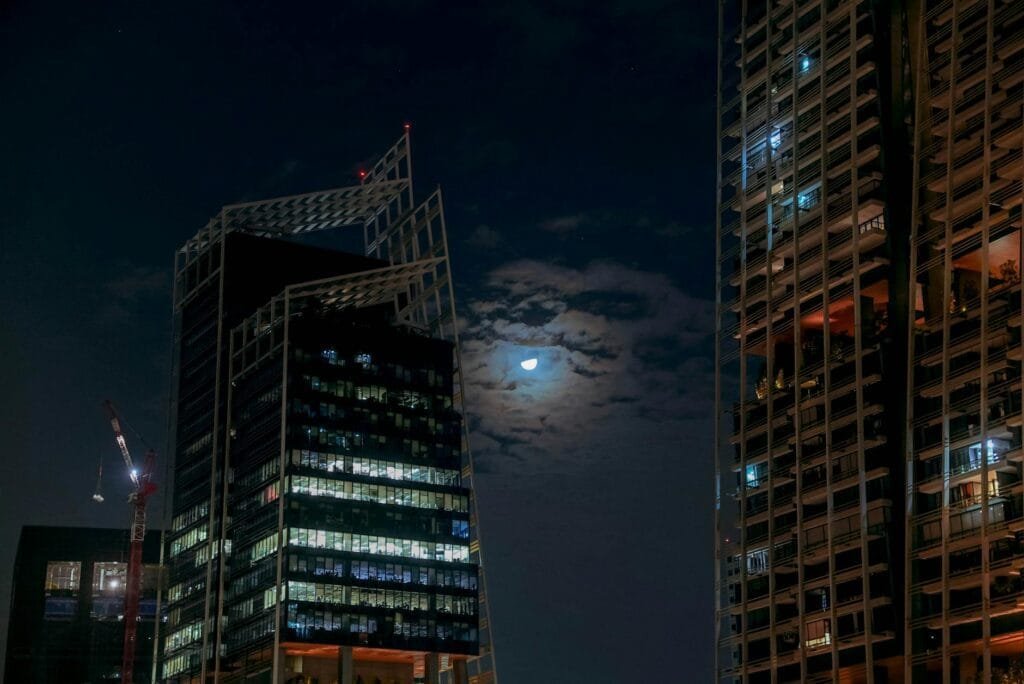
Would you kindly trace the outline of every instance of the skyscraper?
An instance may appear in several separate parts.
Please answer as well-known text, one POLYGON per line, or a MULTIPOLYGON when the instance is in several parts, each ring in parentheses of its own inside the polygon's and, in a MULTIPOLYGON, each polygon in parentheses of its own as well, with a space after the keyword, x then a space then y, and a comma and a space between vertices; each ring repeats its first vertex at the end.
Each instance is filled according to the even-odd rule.
POLYGON ((167 681, 376 681, 495 681, 472 488, 472 465, 465 439, 454 307, 440 190, 418 205, 413 200, 408 132, 352 187, 226 207, 178 252, 175 298, 174 495, 168 546, 170 582, 166 597, 169 620, 162 641, 161 674, 167 681), (327 230, 361 230, 365 257, 304 244, 327 230))
POLYGON ((1024 654, 1024 616, 1021 478, 1020 228, 1024 6, 1020 2, 931 0, 920 2, 730 0, 720 3, 717 285, 716 588, 717 661, 719 681, 971 682, 1014 668, 1024 654))

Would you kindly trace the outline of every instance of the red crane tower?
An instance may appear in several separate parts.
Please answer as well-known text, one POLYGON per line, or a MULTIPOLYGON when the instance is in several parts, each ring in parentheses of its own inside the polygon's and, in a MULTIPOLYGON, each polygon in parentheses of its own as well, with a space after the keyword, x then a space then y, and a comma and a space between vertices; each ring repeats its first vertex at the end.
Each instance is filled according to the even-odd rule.
POLYGON ((147 450, 141 473, 135 466, 122 432, 118 415, 111 402, 106 400, 105 404, 115 436, 116 441, 128 470, 129 476, 135 488, 129 495, 128 501, 132 508, 129 561, 127 566, 126 579, 124 620, 125 626, 121 678, 123 684, 132 684, 139 607, 142 565, 142 550, 146 527, 146 507, 148 498, 156 491, 157 485, 151 481, 156 455, 152 449, 147 450))

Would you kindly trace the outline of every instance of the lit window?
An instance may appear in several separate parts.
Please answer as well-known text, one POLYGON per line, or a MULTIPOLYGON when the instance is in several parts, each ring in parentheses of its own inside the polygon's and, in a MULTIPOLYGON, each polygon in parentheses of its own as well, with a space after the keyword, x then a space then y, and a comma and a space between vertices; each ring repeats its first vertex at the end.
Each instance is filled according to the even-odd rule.
POLYGON ((123 595, 125 590, 126 568, 126 563, 118 562, 98 562, 93 565, 92 589, 94 596, 111 595, 123 595))
POLYGON ((366 353, 360 353, 355 356, 355 362, 361 366, 366 370, 372 363, 372 358, 370 354, 366 353))
POLYGON ((749 551, 746 557, 747 561, 747 575, 761 575, 766 573, 768 565, 768 549, 765 548, 749 551))
POLYGON ((805 643, 807 648, 814 648, 831 645, 830 622, 828 619, 824 619, 808 623, 806 627, 806 639, 805 643))
POLYGON ((746 485, 750 488, 755 488, 761 486, 767 479, 767 462, 762 462, 746 466, 746 485))
POLYGON ((799 208, 805 210, 815 206, 818 202, 818 190, 810 190, 799 194, 797 199, 799 208))
POLYGON ((772 150, 777 149, 781 146, 782 140, 782 133, 781 129, 776 129, 771 132, 770 138, 770 143, 772 150))
POLYGON ((800 72, 804 73, 808 72, 811 68, 813 64, 810 56, 804 55, 800 59, 800 72))
POLYGON ((81 566, 81 562, 63 561, 49 561, 47 565, 45 588, 46 594, 57 593, 76 595, 79 589, 81 566))

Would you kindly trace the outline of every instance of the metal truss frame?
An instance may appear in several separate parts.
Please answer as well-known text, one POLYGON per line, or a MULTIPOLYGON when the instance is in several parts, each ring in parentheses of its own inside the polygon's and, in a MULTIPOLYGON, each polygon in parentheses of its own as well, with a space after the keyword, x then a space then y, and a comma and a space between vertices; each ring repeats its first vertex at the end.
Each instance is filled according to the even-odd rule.
MULTIPOLYGON (((285 344, 287 319, 313 304, 327 308, 360 308, 393 302, 398 321, 453 343, 455 351, 455 407, 465 416, 465 387, 441 189, 437 187, 421 204, 414 203, 409 126, 403 135, 354 186, 226 206, 177 252, 175 306, 177 313, 200 282, 218 276, 219 250, 210 249, 232 231, 265 237, 286 238, 327 230, 363 228, 365 255, 388 263, 387 267, 291 285, 230 332, 232 372, 240 373, 285 344), (192 285, 186 287, 188 269, 194 269, 192 285)), ((468 440, 468 421, 464 421, 462 479, 470 491, 470 553, 479 570, 479 618, 480 654, 468 661, 466 668, 470 684, 496 684, 497 678, 484 566, 481 553, 473 462, 468 440)), ((454 670, 449 667, 440 672, 440 682, 455 682, 454 670)))

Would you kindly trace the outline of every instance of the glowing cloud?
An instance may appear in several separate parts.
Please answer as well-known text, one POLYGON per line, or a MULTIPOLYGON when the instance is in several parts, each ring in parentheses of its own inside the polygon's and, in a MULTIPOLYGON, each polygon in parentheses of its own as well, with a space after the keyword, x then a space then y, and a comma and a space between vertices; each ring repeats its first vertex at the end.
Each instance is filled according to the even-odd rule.
POLYGON ((531 358, 521 361, 520 365, 524 370, 528 371, 532 371, 537 367, 538 363, 538 358, 531 358))

